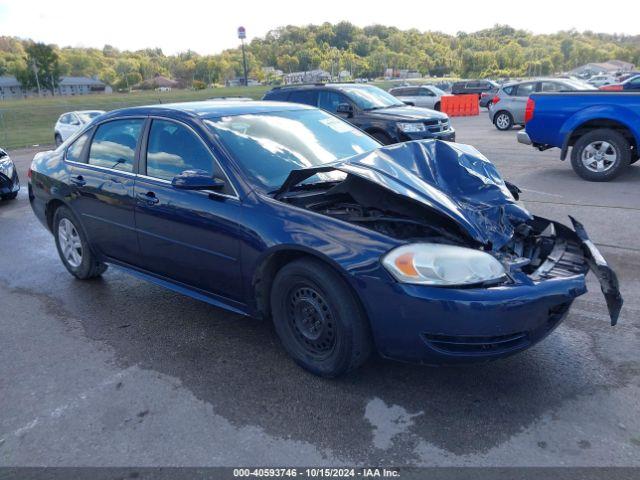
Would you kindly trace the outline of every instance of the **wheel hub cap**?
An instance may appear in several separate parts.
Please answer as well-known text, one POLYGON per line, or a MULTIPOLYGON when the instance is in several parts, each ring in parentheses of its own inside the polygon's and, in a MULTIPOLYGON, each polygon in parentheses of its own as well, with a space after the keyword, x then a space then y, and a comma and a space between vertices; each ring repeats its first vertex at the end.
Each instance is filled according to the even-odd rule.
POLYGON ((593 172, 600 173, 605 172, 613 168, 617 161, 618 154, 616 148, 608 142, 604 141, 595 141, 586 146, 583 151, 581 156, 581 160, 584 166, 589 170, 593 172))

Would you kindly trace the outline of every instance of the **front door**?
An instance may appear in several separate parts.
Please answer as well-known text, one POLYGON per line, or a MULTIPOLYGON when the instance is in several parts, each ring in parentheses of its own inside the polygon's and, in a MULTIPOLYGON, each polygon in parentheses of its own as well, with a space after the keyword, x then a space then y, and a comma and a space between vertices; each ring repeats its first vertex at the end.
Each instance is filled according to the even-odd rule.
POLYGON ((136 182, 136 223, 144 268, 150 272, 193 287, 236 301, 242 301, 240 261, 240 237, 242 233, 242 206, 232 186, 208 147, 198 134, 185 124, 165 119, 153 119, 149 129, 146 154, 141 157, 141 173, 136 182), (172 186, 171 180, 185 170, 205 170, 212 176, 225 181, 225 188, 220 192, 182 190, 172 186))
POLYGON ((126 263, 133 263, 140 257, 135 230, 134 212, 135 204, 134 200, 135 166, 140 136, 145 119, 141 118, 133 118, 109 121, 98 125, 92 137, 90 132, 78 138, 67 151, 67 161, 70 167, 71 181, 75 195, 71 205, 75 212, 79 216, 94 249, 104 255, 126 263), (84 150, 80 158, 73 158, 76 144, 90 140, 90 144, 84 150))

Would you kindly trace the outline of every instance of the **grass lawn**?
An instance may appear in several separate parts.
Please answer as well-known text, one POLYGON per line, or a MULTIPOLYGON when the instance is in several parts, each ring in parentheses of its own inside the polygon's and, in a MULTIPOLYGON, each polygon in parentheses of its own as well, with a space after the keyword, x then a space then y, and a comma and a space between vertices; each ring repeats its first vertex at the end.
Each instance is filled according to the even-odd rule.
POLYGON ((75 96, 36 98, 9 100, 0 101, 0 146, 7 149, 52 144, 54 135, 53 128, 60 114, 68 111, 94 109, 107 111, 125 107, 163 103, 202 100, 214 97, 229 96, 242 96, 260 99, 269 88, 261 86, 255 87, 249 87, 236 87, 200 90, 201 91, 183 90, 176 90, 169 92, 157 92, 153 91, 75 96))

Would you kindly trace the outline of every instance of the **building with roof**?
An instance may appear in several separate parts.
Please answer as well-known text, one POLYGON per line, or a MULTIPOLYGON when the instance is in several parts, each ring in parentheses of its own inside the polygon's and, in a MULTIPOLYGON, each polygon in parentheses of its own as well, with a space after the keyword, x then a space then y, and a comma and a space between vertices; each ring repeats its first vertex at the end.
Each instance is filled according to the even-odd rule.
MULTIPOLYGON (((111 93, 111 87, 100 81, 95 78, 65 76, 60 78, 55 90, 55 94, 64 96, 71 95, 81 95, 97 93, 111 93)), ((37 89, 25 90, 15 76, 0 76, 0 100, 16 98, 23 98, 37 95, 37 89)), ((42 89, 41 94, 46 97, 51 94, 50 90, 42 89)))
POLYGON ((0 100, 15 98, 19 98, 23 97, 23 92, 22 87, 20 83, 15 76, 0 76, 0 100))

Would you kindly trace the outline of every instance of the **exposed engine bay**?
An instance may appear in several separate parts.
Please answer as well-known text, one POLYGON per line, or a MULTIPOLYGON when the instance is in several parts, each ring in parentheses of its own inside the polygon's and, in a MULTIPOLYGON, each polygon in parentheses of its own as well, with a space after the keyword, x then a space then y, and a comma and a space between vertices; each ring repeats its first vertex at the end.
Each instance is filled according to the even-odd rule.
MULTIPOLYGON (((450 219, 419 204, 398 195, 380 186, 349 174, 344 181, 323 183, 307 185, 303 184, 280 198, 284 201, 306 209, 364 227, 394 238, 411 242, 423 242, 448 244, 490 250, 487 246, 481 244, 472 238, 450 219)), ((553 223, 540 218, 535 217, 530 221, 521 223, 515 228, 512 240, 493 253, 500 260, 520 269, 527 274, 534 274, 553 250, 559 240, 553 223)), ((584 273, 589 269, 585 261, 574 264, 573 271, 566 274, 584 273)), ((560 242, 566 245, 567 239, 560 242)))

